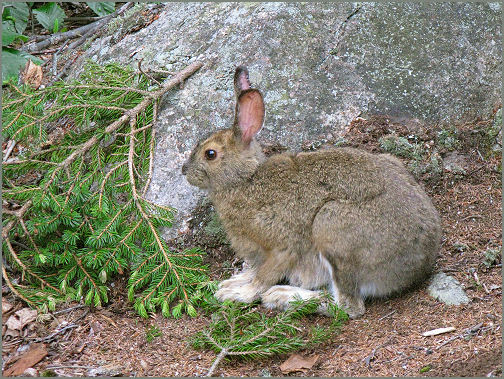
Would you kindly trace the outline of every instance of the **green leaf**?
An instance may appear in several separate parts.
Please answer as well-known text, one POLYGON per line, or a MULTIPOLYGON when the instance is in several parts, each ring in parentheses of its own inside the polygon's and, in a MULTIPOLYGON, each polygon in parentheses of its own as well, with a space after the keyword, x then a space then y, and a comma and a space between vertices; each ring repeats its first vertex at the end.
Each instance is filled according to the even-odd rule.
POLYGON ((27 60, 22 56, 18 50, 6 48, 2 48, 2 83, 6 83, 10 79, 17 80, 18 75, 21 68, 25 65, 27 60))
POLYGON ((135 288, 134 286, 130 286, 128 289, 128 299, 129 301, 133 301, 134 300, 135 288))
POLYGON ((32 11, 35 15, 37 20, 43 27, 49 31, 52 31, 60 25, 62 25, 66 16, 63 10, 55 2, 50 2, 32 11))
POLYGON ((67 284, 66 280, 62 280, 62 282, 60 284, 60 288, 63 293, 66 293, 67 288, 67 284))
MULTIPOLYGON (((14 21, 14 27, 16 32, 20 34, 24 32, 27 26, 28 22, 29 12, 29 8, 27 4, 23 2, 18 2, 14 3, 5 3, 3 7, 2 20, 10 19, 14 21)), ((4 30, 1 31, 4 32, 4 30)))
POLYGON ((48 308, 50 311, 54 311, 56 307, 56 301, 52 296, 48 296, 47 298, 48 302, 48 308))
POLYGON ((115 3, 113 2, 86 2, 87 5, 99 16, 105 16, 115 11, 115 3))
POLYGON ((7 21, 2 21, 2 46, 7 46, 9 45, 18 39, 19 39, 26 42, 28 39, 28 37, 18 33, 15 29, 14 25, 11 22, 7 21))
POLYGON ((101 300, 100 296, 98 292, 96 292, 94 296, 94 306, 96 307, 100 307, 101 305, 101 300))
POLYGON ((54 24, 53 31, 52 29, 53 33, 57 33, 59 28, 59 20, 57 19, 55 19, 54 24))

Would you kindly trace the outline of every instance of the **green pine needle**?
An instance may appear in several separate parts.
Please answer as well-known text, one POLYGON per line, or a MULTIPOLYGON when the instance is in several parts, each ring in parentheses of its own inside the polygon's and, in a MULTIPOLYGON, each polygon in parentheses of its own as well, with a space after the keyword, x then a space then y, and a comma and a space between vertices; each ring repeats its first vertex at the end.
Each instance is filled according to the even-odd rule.
POLYGON ((206 268, 202 263, 202 251, 172 252, 161 238, 159 228, 172 226, 173 210, 151 202, 143 196, 150 181, 154 143, 151 126, 154 122, 155 101, 148 95, 161 88, 147 76, 116 64, 100 65, 89 62, 79 80, 69 83, 59 82, 52 86, 35 91, 28 86, 10 87, 3 92, 2 132, 4 140, 14 140, 21 148, 14 158, 3 164, 3 201, 12 211, 4 214, 4 227, 8 226, 3 243, 4 256, 12 272, 21 272, 21 282, 16 286, 9 278, 12 274, 4 274, 17 295, 30 304, 44 310, 53 309, 57 303, 72 299, 99 307, 108 301, 107 283, 117 275, 129 275, 128 288, 129 297, 138 313, 144 317, 158 309, 166 316, 197 315, 193 304, 202 291, 198 284, 208 281, 206 268), (124 122, 111 130, 111 125, 147 99, 153 100, 137 113, 134 125, 124 122), (29 206, 21 215, 19 207, 24 205, 29 206))
POLYGON ((244 359, 256 359, 278 354, 295 351, 325 342, 339 330, 343 322, 348 319, 347 314, 331 302, 329 297, 320 299, 300 300, 292 302, 290 307, 285 311, 270 317, 259 311, 256 304, 246 304, 226 301, 220 305, 214 300, 206 304, 207 310, 212 313, 212 322, 207 328, 192 337, 191 342, 194 348, 212 350, 218 355, 207 375, 211 376, 220 361, 227 357, 238 357, 244 359), (302 319, 316 313, 322 303, 327 304, 327 308, 332 318, 332 324, 328 327, 313 327, 309 330, 304 329, 302 319))

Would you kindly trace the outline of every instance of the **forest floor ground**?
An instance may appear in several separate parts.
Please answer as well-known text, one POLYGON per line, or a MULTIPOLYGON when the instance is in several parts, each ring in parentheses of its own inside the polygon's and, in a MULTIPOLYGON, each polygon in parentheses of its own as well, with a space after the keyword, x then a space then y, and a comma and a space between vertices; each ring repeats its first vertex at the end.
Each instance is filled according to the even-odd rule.
MULTIPOLYGON (((500 259, 502 228, 500 154, 494 153, 485 157, 480 150, 483 139, 478 139, 478 134, 487 124, 472 123, 457 129, 457 151, 440 151, 446 161, 455 159, 458 166, 432 167, 417 175, 439 211, 443 229, 442 246, 435 270, 444 272, 456 278, 463 286, 470 300, 468 304, 453 306, 443 304, 428 295, 426 284, 393 298, 373 300, 367 303, 367 310, 362 318, 345 322, 340 333, 321 345, 298 352, 305 357, 318 356, 317 363, 310 369, 284 375, 279 367, 290 355, 279 355, 256 361, 235 359, 222 361, 213 376, 315 376, 319 377, 350 376, 502 376, 502 265, 500 259), (421 333, 441 327, 455 327, 453 332, 425 338, 421 333), (490 251, 500 251, 497 257, 489 257, 490 251)), ((186 315, 179 319, 167 319, 158 314, 144 320, 136 314, 127 299, 125 278, 119 278, 113 284, 110 304, 100 309, 70 308, 76 304, 67 304, 57 310, 69 310, 44 319, 40 317, 29 325, 22 338, 3 341, 3 370, 10 368, 35 339, 50 336, 58 326, 73 322, 77 326, 42 342, 42 347, 47 354, 34 368, 37 375, 80 376, 202 376, 207 372, 216 356, 212 351, 195 351, 188 342, 188 338, 208 325, 210 318, 203 315, 193 318, 186 315)), ((403 136, 420 135, 422 145, 429 146, 429 141, 439 130, 395 123, 383 117, 375 117, 368 120, 360 119, 354 122, 345 136, 346 144, 375 152, 382 151, 379 140, 383 135, 403 136)), ((230 270, 240 267, 227 246, 207 248, 207 259, 213 278, 220 279, 229 275, 230 270), (223 265, 225 261, 232 262, 231 267, 223 265)), ((4 289, 3 300, 13 307, 3 315, 3 326, 10 314, 24 306, 4 289)), ((321 316, 309 316, 306 320, 307 327, 314 324, 322 325, 331 321, 321 316)), ((423 163, 432 161, 427 153, 423 158, 423 163)), ((185 242, 199 244, 197 238, 185 242)), ((402 159, 407 165, 412 159, 402 159)))

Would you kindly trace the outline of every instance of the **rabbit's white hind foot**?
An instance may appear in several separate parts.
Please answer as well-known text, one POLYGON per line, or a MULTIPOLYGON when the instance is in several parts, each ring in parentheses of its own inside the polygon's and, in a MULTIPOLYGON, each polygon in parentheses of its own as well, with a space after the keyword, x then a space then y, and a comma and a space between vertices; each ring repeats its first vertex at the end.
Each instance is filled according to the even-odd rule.
MULTIPOLYGON (((306 300, 318 297, 321 295, 321 291, 316 291, 308 290, 303 288, 286 285, 275 285, 262 294, 261 297, 262 304, 267 307, 273 309, 279 309, 284 310, 288 308, 291 302, 301 299, 306 300)), ((326 304, 322 304, 316 312, 324 315, 328 315, 326 304)))
POLYGON ((351 319, 355 319, 361 317, 365 312, 365 308, 364 301, 361 297, 355 296, 349 296, 341 295, 338 305, 345 310, 345 311, 351 319))

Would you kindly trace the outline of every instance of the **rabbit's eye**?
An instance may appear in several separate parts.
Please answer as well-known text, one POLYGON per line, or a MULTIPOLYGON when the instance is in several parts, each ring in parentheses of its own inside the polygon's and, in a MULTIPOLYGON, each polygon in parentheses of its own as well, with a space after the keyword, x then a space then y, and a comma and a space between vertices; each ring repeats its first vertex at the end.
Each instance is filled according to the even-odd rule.
POLYGON ((212 149, 209 149, 205 151, 205 156, 207 160, 212 160, 216 158, 217 157, 217 153, 216 151, 212 149))

